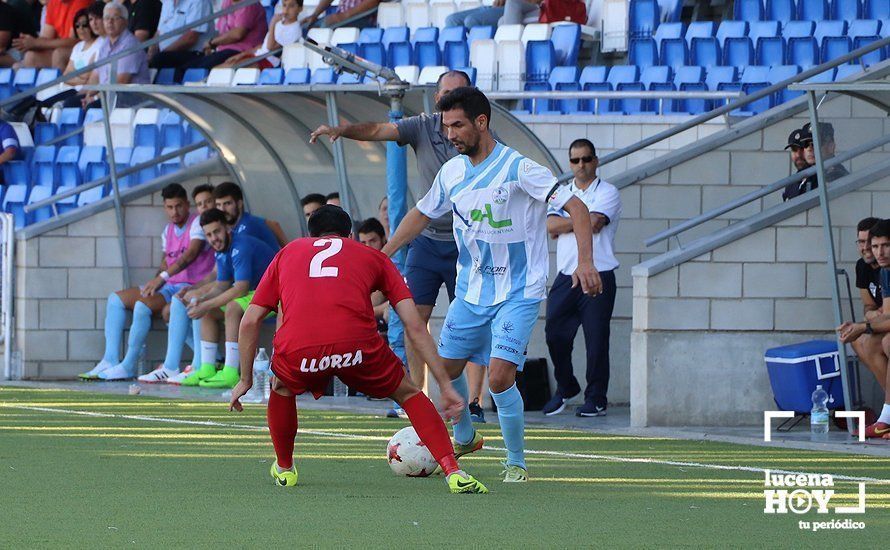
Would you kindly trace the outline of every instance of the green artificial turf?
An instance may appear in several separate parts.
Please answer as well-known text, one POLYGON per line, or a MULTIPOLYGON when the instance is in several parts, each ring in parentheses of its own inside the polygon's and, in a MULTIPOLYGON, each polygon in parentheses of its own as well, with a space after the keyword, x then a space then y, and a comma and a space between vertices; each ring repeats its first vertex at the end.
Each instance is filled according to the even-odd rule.
MULTIPOLYGON (((415 479, 394 477, 385 462, 385 441, 408 421, 345 412, 301 411, 296 450, 299 485, 295 488, 274 487, 267 472, 274 456, 265 425, 265 408, 249 405, 242 414, 228 413, 222 404, 66 391, 0 388, 0 548, 63 547, 260 547, 281 544, 297 547, 399 548, 433 546, 494 548, 553 547, 808 547, 817 546, 885 547, 890 529, 890 485, 867 482, 867 512, 863 515, 763 515, 763 473, 570 456, 559 453, 781 469, 883 479, 890 479, 890 459, 693 441, 613 436, 527 426, 527 448, 548 453, 528 455, 531 483, 506 485, 500 481, 502 451, 485 450, 460 460, 463 467, 490 487, 490 495, 449 495, 442 477, 415 479), (865 522, 865 531, 800 531, 798 522, 847 518, 865 522), (35 407, 182 420, 177 423, 32 410, 20 407, 35 407), (231 424, 227 426, 194 425, 206 421, 231 424), (336 437, 332 434, 353 434, 363 438, 336 437)), ((831 504, 853 505, 854 483, 838 482, 834 490, 847 496, 831 504)), ((488 445, 503 446, 496 424, 480 427, 488 445)))

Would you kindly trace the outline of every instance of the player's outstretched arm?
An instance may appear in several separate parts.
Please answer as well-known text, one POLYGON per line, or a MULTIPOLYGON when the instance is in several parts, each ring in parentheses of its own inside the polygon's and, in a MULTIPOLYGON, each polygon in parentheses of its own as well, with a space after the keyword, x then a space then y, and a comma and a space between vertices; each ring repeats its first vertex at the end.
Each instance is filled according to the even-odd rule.
POLYGON ((310 143, 315 143, 320 136, 327 135, 332 143, 341 137, 361 141, 395 141, 399 139, 399 132, 397 126, 393 123, 386 123, 366 122, 364 123, 347 124, 333 127, 326 125, 321 125, 310 134, 310 143))
POLYGON ((578 250, 578 266, 573 276, 573 287, 580 284, 585 294, 596 295, 602 293, 602 281, 593 264, 593 252, 591 218, 587 206, 577 197, 573 196, 563 207, 565 211, 569 213, 572 223, 573 232, 575 233, 578 250))
POLYGON ((430 223, 431 219, 422 213, 415 207, 410 210, 405 216, 387 243, 381 251, 388 256, 392 257, 397 251, 415 239, 430 223))

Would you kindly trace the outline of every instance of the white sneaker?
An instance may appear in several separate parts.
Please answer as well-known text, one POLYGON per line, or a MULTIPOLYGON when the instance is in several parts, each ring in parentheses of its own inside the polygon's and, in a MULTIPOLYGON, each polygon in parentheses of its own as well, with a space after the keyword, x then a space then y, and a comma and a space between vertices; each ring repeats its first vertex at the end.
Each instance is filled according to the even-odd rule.
POLYGON ((92 369, 84 373, 77 375, 82 379, 97 379, 100 373, 114 366, 109 362, 103 359, 92 369))
POLYGON ((174 385, 181 385, 182 381, 194 372, 190 364, 184 370, 176 374, 171 376, 165 380, 166 383, 174 385))
POLYGON ((149 383, 149 384, 166 382, 170 378, 178 374, 178 371, 167 370, 163 365, 160 365, 154 370, 137 378, 139 382, 149 383))
POLYGON ((135 375, 125 368, 121 363, 101 372, 98 376, 99 380, 111 381, 128 380, 133 378, 135 375))

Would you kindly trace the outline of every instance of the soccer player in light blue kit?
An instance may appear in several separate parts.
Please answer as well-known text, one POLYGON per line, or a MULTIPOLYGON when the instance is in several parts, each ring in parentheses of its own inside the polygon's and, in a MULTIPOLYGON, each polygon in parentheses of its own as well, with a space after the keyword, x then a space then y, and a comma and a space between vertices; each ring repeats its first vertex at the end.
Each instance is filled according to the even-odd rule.
MULTIPOLYGON (((577 238, 580 259, 572 281, 590 295, 602 292, 602 285, 592 260, 592 237, 588 208, 552 175, 550 171, 493 139, 489 131, 491 108, 488 99, 477 88, 463 87, 441 98, 437 105, 448 138, 461 154, 443 164, 430 190, 406 216, 382 251, 390 256, 418 235, 431 220, 453 211, 453 229, 458 248, 456 299, 451 303, 440 338, 439 352, 458 392, 468 401, 466 378, 458 378, 468 360, 488 365, 490 392, 496 405, 507 453, 504 482, 524 482, 529 479, 524 457, 524 406, 515 382, 516 372, 524 366, 526 348, 542 302, 546 297, 548 262, 546 222, 547 205, 569 212, 577 238)), ((453 428, 455 455, 459 457, 482 448, 483 438, 473 427, 467 407, 453 428)))

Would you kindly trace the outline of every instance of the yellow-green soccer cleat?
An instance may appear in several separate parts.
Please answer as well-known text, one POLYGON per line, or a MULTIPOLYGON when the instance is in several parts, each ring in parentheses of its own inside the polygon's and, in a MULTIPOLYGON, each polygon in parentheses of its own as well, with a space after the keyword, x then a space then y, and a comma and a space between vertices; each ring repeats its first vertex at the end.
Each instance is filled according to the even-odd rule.
POLYGON ((452 494, 472 494, 470 493, 485 494, 489 491, 483 484, 465 472, 456 472, 447 477, 447 483, 452 494))
POLYGON ((287 486, 288 487, 297 485, 298 475, 295 466, 288 470, 281 472, 279 472, 277 460, 272 464, 270 472, 276 486, 287 486))
POLYGON ((466 444, 460 444, 453 440, 452 439, 455 458, 459 458, 463 456, 477 451, 482 449, 484 445, 484 437, 476 430, 474 430, 474 435, 472 440, 466 444))
POLYGON ((524 483, 528 481, 528 473, 526 469, 520 466, 503 463, 504 469, 502 473, 504 476, 503 482, 507 483, 524 483))

